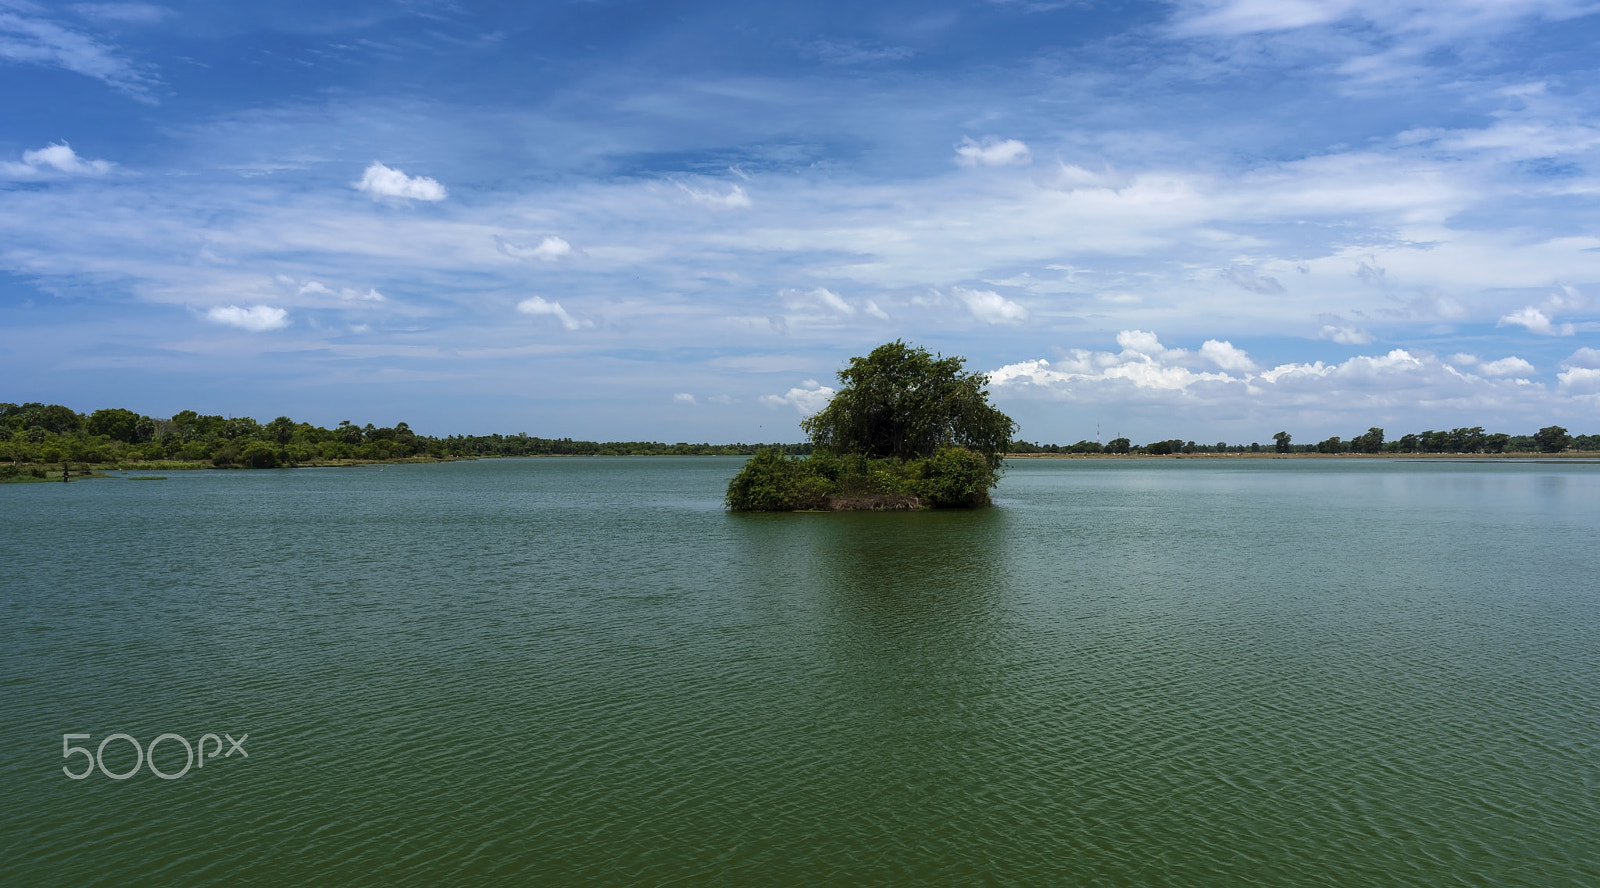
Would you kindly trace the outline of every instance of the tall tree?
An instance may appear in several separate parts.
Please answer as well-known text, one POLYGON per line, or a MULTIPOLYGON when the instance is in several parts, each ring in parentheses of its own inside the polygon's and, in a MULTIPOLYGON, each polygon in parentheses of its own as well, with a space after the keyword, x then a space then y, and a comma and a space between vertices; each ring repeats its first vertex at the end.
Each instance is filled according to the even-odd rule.
POLYGON ((1555 453, 1565 450, 1571 444, 1571 438, 1566 428, 1558 426, 1551 426, 1540 429, 1533 437, 1535 443, 1542 452, 1555 453))
POLYGON ((981 455, 996 469, 1017 427, 1010 417, 988 404, 987 375, 963 372, 964 358, 938 356, 898 340, 877 347, 865 357, 855 357, 837 374, 842 386, 823 410, 800 423, 818 449, 839 454, 862 454, 875 458, 928 458, 945 446, 965 447, 981 455))

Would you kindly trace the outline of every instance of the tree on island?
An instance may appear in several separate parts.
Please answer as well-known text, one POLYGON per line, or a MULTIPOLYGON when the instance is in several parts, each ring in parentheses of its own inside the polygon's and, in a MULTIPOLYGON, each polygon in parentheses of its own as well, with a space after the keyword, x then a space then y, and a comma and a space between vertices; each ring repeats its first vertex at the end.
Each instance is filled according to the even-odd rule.
POLYGON ((851 360, 838 374, 841 387, 822 411, 800 422, 814 444, 811 457, 791 460, 771 451, 760 452, 730 481, 726 505, 735 511, 769 511, 807 509, 894 509, 976 507, 989 504, 989 491, 998 481, 1003 455, 1017 427, 1010 417, 988 404, 987 375, 963 372, 964 358, 939 356, 897 340, 851 360))
POLYGON ((899 340, 875 348, 868 356, 854 358, 837 374, 842 386, 822 411, 800 422, 816 448, 838 455, 859 454, 872 458, 926 459, 945 447, 962 447, 978 453, 996 468, 1017 427, 1010 418, 987 403, 987 375, 962 372, 964 358, 933 356, 923 348, 912 348, 899 340))

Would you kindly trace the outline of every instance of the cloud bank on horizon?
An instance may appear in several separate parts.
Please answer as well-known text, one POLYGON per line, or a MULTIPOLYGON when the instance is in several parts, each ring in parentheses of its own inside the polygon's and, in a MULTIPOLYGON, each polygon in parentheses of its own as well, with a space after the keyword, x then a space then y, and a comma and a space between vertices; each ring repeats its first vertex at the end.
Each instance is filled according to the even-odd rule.
POLYGON ((1600 431, 1600 91, 1592 85, 1600 6, 1585 0, 1185 0, 1151 3, 822 4, 539 4, 527 9, 364 0, 258 8, 199 3, 0 3, 0 288, 0 400, 52 400, 86 410, 107 406, 409 423, 428 433, 512 431, 591 438, 796 441, 795 418, 820 407, 842 362, 894 337, 966 357, 1030 440, 1071 442, 1102 429, 1138 439, 1261 440, 1286 427, 1299 439, 1480 424, 1515 433, 1554 423, 1600 431))

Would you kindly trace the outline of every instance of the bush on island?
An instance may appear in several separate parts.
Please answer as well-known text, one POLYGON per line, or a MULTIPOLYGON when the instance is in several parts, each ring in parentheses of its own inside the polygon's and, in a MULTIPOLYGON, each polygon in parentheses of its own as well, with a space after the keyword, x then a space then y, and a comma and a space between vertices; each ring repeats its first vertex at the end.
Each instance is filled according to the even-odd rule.
POLYGON ((869 509, 974 508, 990 504, 989 490, 999 481, 1002 456, 1017 426, 1010 418, 987 403, 986 375, 962 372, 962 357, 943 358, 898 341, 880 346, 864 358, 854 358, 837 376, 843 385, 823 410, 800 423, 812 440, 814 451, 806 458, 789 458, 774 450, 759 451, 730 482, 725 504, 734 511, 786 511, 812 509, 869 509))

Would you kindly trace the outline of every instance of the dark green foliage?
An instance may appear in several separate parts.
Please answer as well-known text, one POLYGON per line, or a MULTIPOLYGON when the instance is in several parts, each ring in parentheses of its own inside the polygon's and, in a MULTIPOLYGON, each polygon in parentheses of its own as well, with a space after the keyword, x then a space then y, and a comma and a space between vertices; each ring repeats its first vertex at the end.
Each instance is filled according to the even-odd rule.
POLYGON ((806 458, 787 457, 775 449, 762 449, 730 481, 724 504, 733 511, 783 511, 837 509, 973 508, 990 504, 989 489, 998 481, 998 473, 982 455, 966 448, 945 447, 926 459, 903 460, 893 457, 877 459, 858 454, 842 457, 819 451, 806 458))
POLYGON ((278 448, 271 444, 264 441, 253 441, 239 454, 238 461, 251 468, 259 469, 276 467, 279 462, 279 455, 278 448))
POLYGON ((296 430, 296 426, 293 420, 286 416, 280 416, 265 425, 262 429, 263 437, 280 445, 287 445, 291 441, 296 430))
POLYGON ((1128 454, 1131 450, 1131 439, 1124 437, 1118 437, 1108 442, 1105 448, 1105 452, 1116 454, 1128 454))
POLYGON ((1290 451, 1292 436, 1284 430, 1274 434, 1275 448, 1278 453, 1287 453, 1290 451))
POLYGON ((725 501, 728 508, 737 511, 786 511, 826 507, 828 495, 837 489, 837 483, 819 473, 819 467, 810 460, 792 459, 773 449, 762 449, 751 458, 729 484, 725 501))
POLYGON ((1558 426, 1550 426, 1539 430, 1533 437, 1536 445, 1541 452, 1556 453, 1566 449, 1571 443, 1571 438, 1565 428, 1558 426))
POLYGON ((914 489, 926 505, 936 508, 972 508, 988 505, 990 501, 989 490, 997 481, 996 471, 981 454, 965 448, 944 447, 917 467, 919 476, 914 489))
POLYGON ((854 358, 837 374, 842 386, 822 411, 801 422, 816 448, 837 454, 860 454, 872 458, 918 459, 932 457, 941 447, 958 446, 978 452, 996 469, 1017 427, 1012 419, 988 404, 985 375, 963 372, 964 358, 937 356, 898 340, 875 348, 868 356, 854 358))
POLYGON ((100 409, 89 415, 84 425, 87 432, 92 435, 108 437, 115 441, 126 443, 134 443, 137 439, 140 416, 132 411, 119 408, 100 409))
POLYGON ((1367 432, 1350 440, 1350 448, 1353 452, 1373 454, 1384 452, 1384 429, 1376 427, 1370 427, 1367 432))
POLYGON ((897 340, 874 349, 868 356, 855 358, 837 376, 843 385, 822 411, 800 423, 812 439, 813 451, 809 459, 791 459, 769 449, 757 453, 730 482, 725 503, 732 510, 966 508, 986 505, 1017 424, 987 403, 986 375, 963 372, 963 358, 943 358, 897 340))

